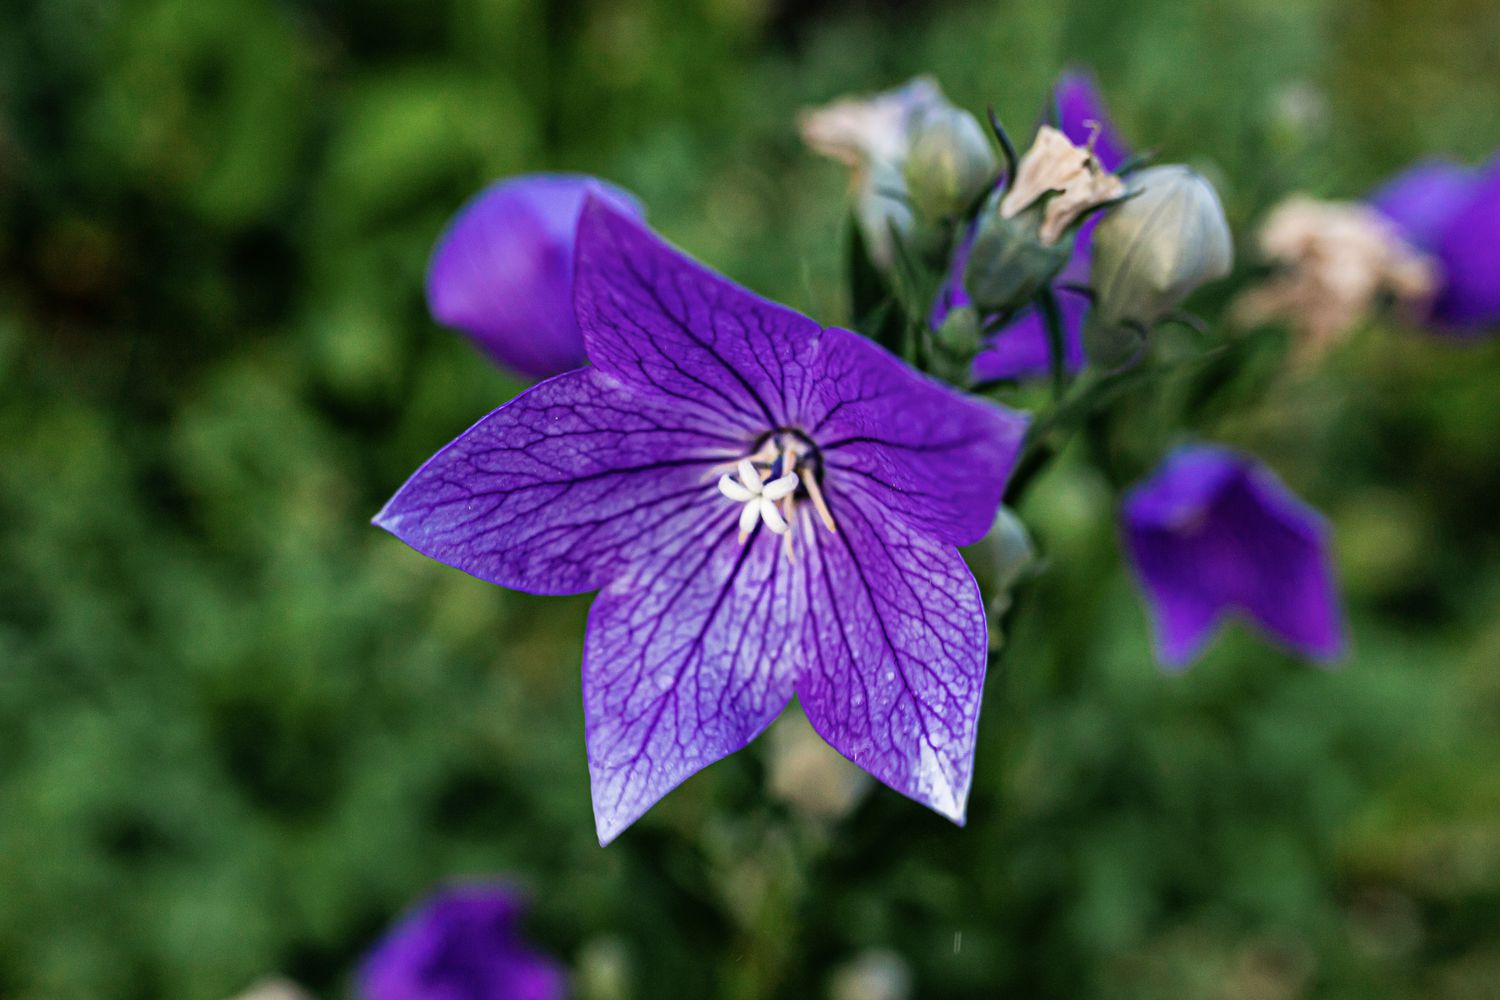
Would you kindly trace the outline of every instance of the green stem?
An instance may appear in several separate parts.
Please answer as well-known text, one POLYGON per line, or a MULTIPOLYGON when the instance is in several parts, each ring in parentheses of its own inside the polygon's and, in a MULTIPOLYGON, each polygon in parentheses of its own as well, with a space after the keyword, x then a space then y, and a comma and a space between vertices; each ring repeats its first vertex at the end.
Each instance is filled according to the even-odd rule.
POLYGON ((1039 292, 1035 301, 1047 335, 1049 356, 1049 365, 1054 401, 1061 400, 1067 388, 1066 337, 1060 308, 1056 294, 1048 284, 1039 292))

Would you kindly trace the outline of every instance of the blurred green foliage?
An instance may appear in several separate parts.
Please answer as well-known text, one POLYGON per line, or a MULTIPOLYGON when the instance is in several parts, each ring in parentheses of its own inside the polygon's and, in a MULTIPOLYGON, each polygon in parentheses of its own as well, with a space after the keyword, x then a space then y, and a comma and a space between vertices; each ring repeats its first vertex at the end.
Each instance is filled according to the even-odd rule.
MULTIPOLYGON (((424 316, 420 283, 429 246, 450 213, 489 178, 529 169, 584 169, 636 190, 666 234, 754 288, 839 322, 843 177, 797 147, 797 107, 931 70, 968 106, 991 102, 1021 132, 1065 62, 1094 65, 1128 137, 1213 172, 1242 236, 1267 203, 1290 188, 1348 197, 1424 152, 1479 158, 1500 142, 1500 9, 1488 0, 1267 0, 921 4, 736 0, 20 0, 0 38, 0 997, 37 1000, 224 997, 276 971, 338 996, 359 953, 402 906, 442 878, 507 871, 533 888, 535 937, 574 968, 588 996, 818 996, 837 965, 874 946, 903 956, 921 997, 1494 997, 1500 964, 1500 350, 1370 330, 1311 376, 1278 381, 1253 409, 1204 412, 1198 432, 1252 448, 1335 520, 1357 654, 1340 672, 1314 672, 1235 629, 1186 677, 1165 677, 1151 665, 1142 612, 1116 555, 1113 482, 1070 459, 1026 503, 1048 563, 1010 619, 1011 644, 989 684, 969 826, 962 831, 883 789, 834 831, 808 827, 765 796, 761 747, 697 776, 607 851, 593 841, 577 672, 586 599, 540 601, 482 585, 410 553, 366 520, 421 459, 518 388, 424 316)), ((1167 438, 1151 399, 1132 399, 1118 476, 1128 481, 1167 438)))

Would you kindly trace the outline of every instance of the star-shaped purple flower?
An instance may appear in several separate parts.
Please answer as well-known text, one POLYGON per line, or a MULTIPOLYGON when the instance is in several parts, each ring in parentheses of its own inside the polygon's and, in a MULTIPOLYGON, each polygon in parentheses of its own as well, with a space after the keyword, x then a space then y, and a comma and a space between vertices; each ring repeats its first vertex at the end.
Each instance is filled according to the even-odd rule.
POLYGON ((429 265, 426 287, 429 308, 436 321, 464 332, 483 351, 504 367, 529 378, 545 378, 584 365, 587 359, 572 307, 576 225, 585 200, 590 193, 607 198, 622 211, 641 214, 633 196, 598 179, 575 175, 528 175, 498 181, 461 208, 440 238, 429 265))
MULTIPOLYGON (((1110 120, 1094 77, 1084 69, 1065 71, 1054 87, 1052 96, 1056 125, 1074 144, 1086 145, 1092 142, 1096 156, 1104 167, 1112 172, 1124 164, 1130 153, 1110 120)), ((978 382, 1041 377, 1050 371, 1050 348, 1045 326, 1035 309, 1028 308, 996 334, 974 360, 973 378, 978 382)), ((974 236, 972 230, 959 242, 945 280, 934 301, 930 324, 939 327, 950 311, 971 304, 963 285, 963 275, 974 236)), ((1067 370, 1077 372, 1085 362, 1081 331, 1089 303, 1085 295, 1059 288, 1058 295, 1065 334, 1067 370)), ((1090 272, 1090 239, 1095 222, 1091 219, 1078 232, 1072 257, 1057 279, 1057 284, 1088 285, 1090 272)))
POLYGON ((1025 417, 920 376, 874 344, 843 329, 825 329, 706 270, 597 198, 589 200, 579 225, 575 308, 593 366, 546 381, 492 413, 421 467, 375 521, 426 555, 488 581, 532 593, 561 594, 601 589, 590 615, 583 662, 586 738, 599 838, 606 844, 684 778, 745 745, 772 721, 795 693, 822 738, 888 785, 961 823, 965 812, 985 662, 986 622, 977 587, 955 547, 981 538, 993 521, 1025 428, 1025 417))
POLYGON ((1125 545, 1152 612, 1159 658, 1167 667, 1183 668, 1196 658, 1223 620, 1232 613, 1244 614, 1279 642, 1315 660, 1330 661, 1342 655, 1344 630, 1328 550, 1328 529, 1321 515, 1291 494, 1267 468, 1247 457, 1219 447, 1196 444, 1176 450, 1148 480, 1134 488, 1124 500, 1123 525, 1125 545))
POLYGON ((1427 161, 1413 166, 1390 181, 1371 196, 1370 203, 1398 225, 1412 245, 1432 255, 1441 266, 1441 283, 1430 317, 1441 326, 1460 333, 1490 332, 1500 326, 1500 155, 1485 168, 1471 169, 1445 161, 1427 161))
POLYGON ((504 884, 474 884, 441 891, 408 914, 371 949, 356 976, 360 1000, 562 1000, 565 994, 565 977, 559 965, 535 951, 520 935, 519 924, 524 908, 521 894, 504 884))

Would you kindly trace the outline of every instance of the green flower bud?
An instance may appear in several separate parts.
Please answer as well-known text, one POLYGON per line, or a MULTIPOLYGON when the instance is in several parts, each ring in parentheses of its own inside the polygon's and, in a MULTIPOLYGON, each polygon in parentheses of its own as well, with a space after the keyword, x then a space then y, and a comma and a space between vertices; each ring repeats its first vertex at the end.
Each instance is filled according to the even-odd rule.
POLYGON ((935 340, 938 346, 950 354, 971 359, 978 351, 981 345, 981 320, 976 310, 971 307, 966 306, 949 310, 940 327, 935 332, 935 340))
POLYGON ((1047 195, 1019 214, 1009 217, 1002 216, 999 206, 1000 196, 998 192, 984 204, 964 274, 964 287, 975 307, 983 314, 998 313, 1021 308, 1031 302, 1041 290, 1055 278, 1071 257, 1074 241, 1070 232, 1052 242, 1042 239, 1047 195))
POLYGON ((1036 567, 1038 556, 1027 528, 1010 508, 1002 506, 990 531, 979 541, 964 548, 962 554, 979 584, 989 620, 992 649, 999 649, 1003 642, 1002 621, 1013 602, 1013 591, 1036 567))
POLYGON ((905 178, 913 206, 924 220, 933 222, 959 214, 994 182, 998 169, 995 154, 978 120, 971 113, 948 105, 925 115, 915 130, 905 166, 905 178))
POLYGON ((1233 257, 1232 239, 1221 202, 1211 184, 1197 172, 1178 164, 1144 169, 1130 178, 1129 191, 1140 193, 1114 208, 1099 223, 1093 233, 1092 284, 1095 290, 1099 330, 1131 324, 1147 328, 1181 305, 1196 288, 1229 274, 1233 257))

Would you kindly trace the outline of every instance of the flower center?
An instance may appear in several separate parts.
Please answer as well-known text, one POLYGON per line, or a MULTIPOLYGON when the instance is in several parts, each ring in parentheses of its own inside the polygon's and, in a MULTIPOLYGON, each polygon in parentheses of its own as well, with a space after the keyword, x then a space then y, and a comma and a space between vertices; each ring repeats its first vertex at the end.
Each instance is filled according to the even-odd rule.
POLYGON ((719 477, 718 488, 723 496, 742 505, 739 516, 739 542, 744 545, 758 522, 783 538, 785 551, 789 559, 793 558, 792 526, 797 502, 804 498, 811 502, 819 518, 829 531, 836 531, 837 527, 821 490, 822 461, 816 448, 800 431, 780 430, 766 435, 752 454, 719 469, 733 467, 735 476, 726 472, 719 477))

